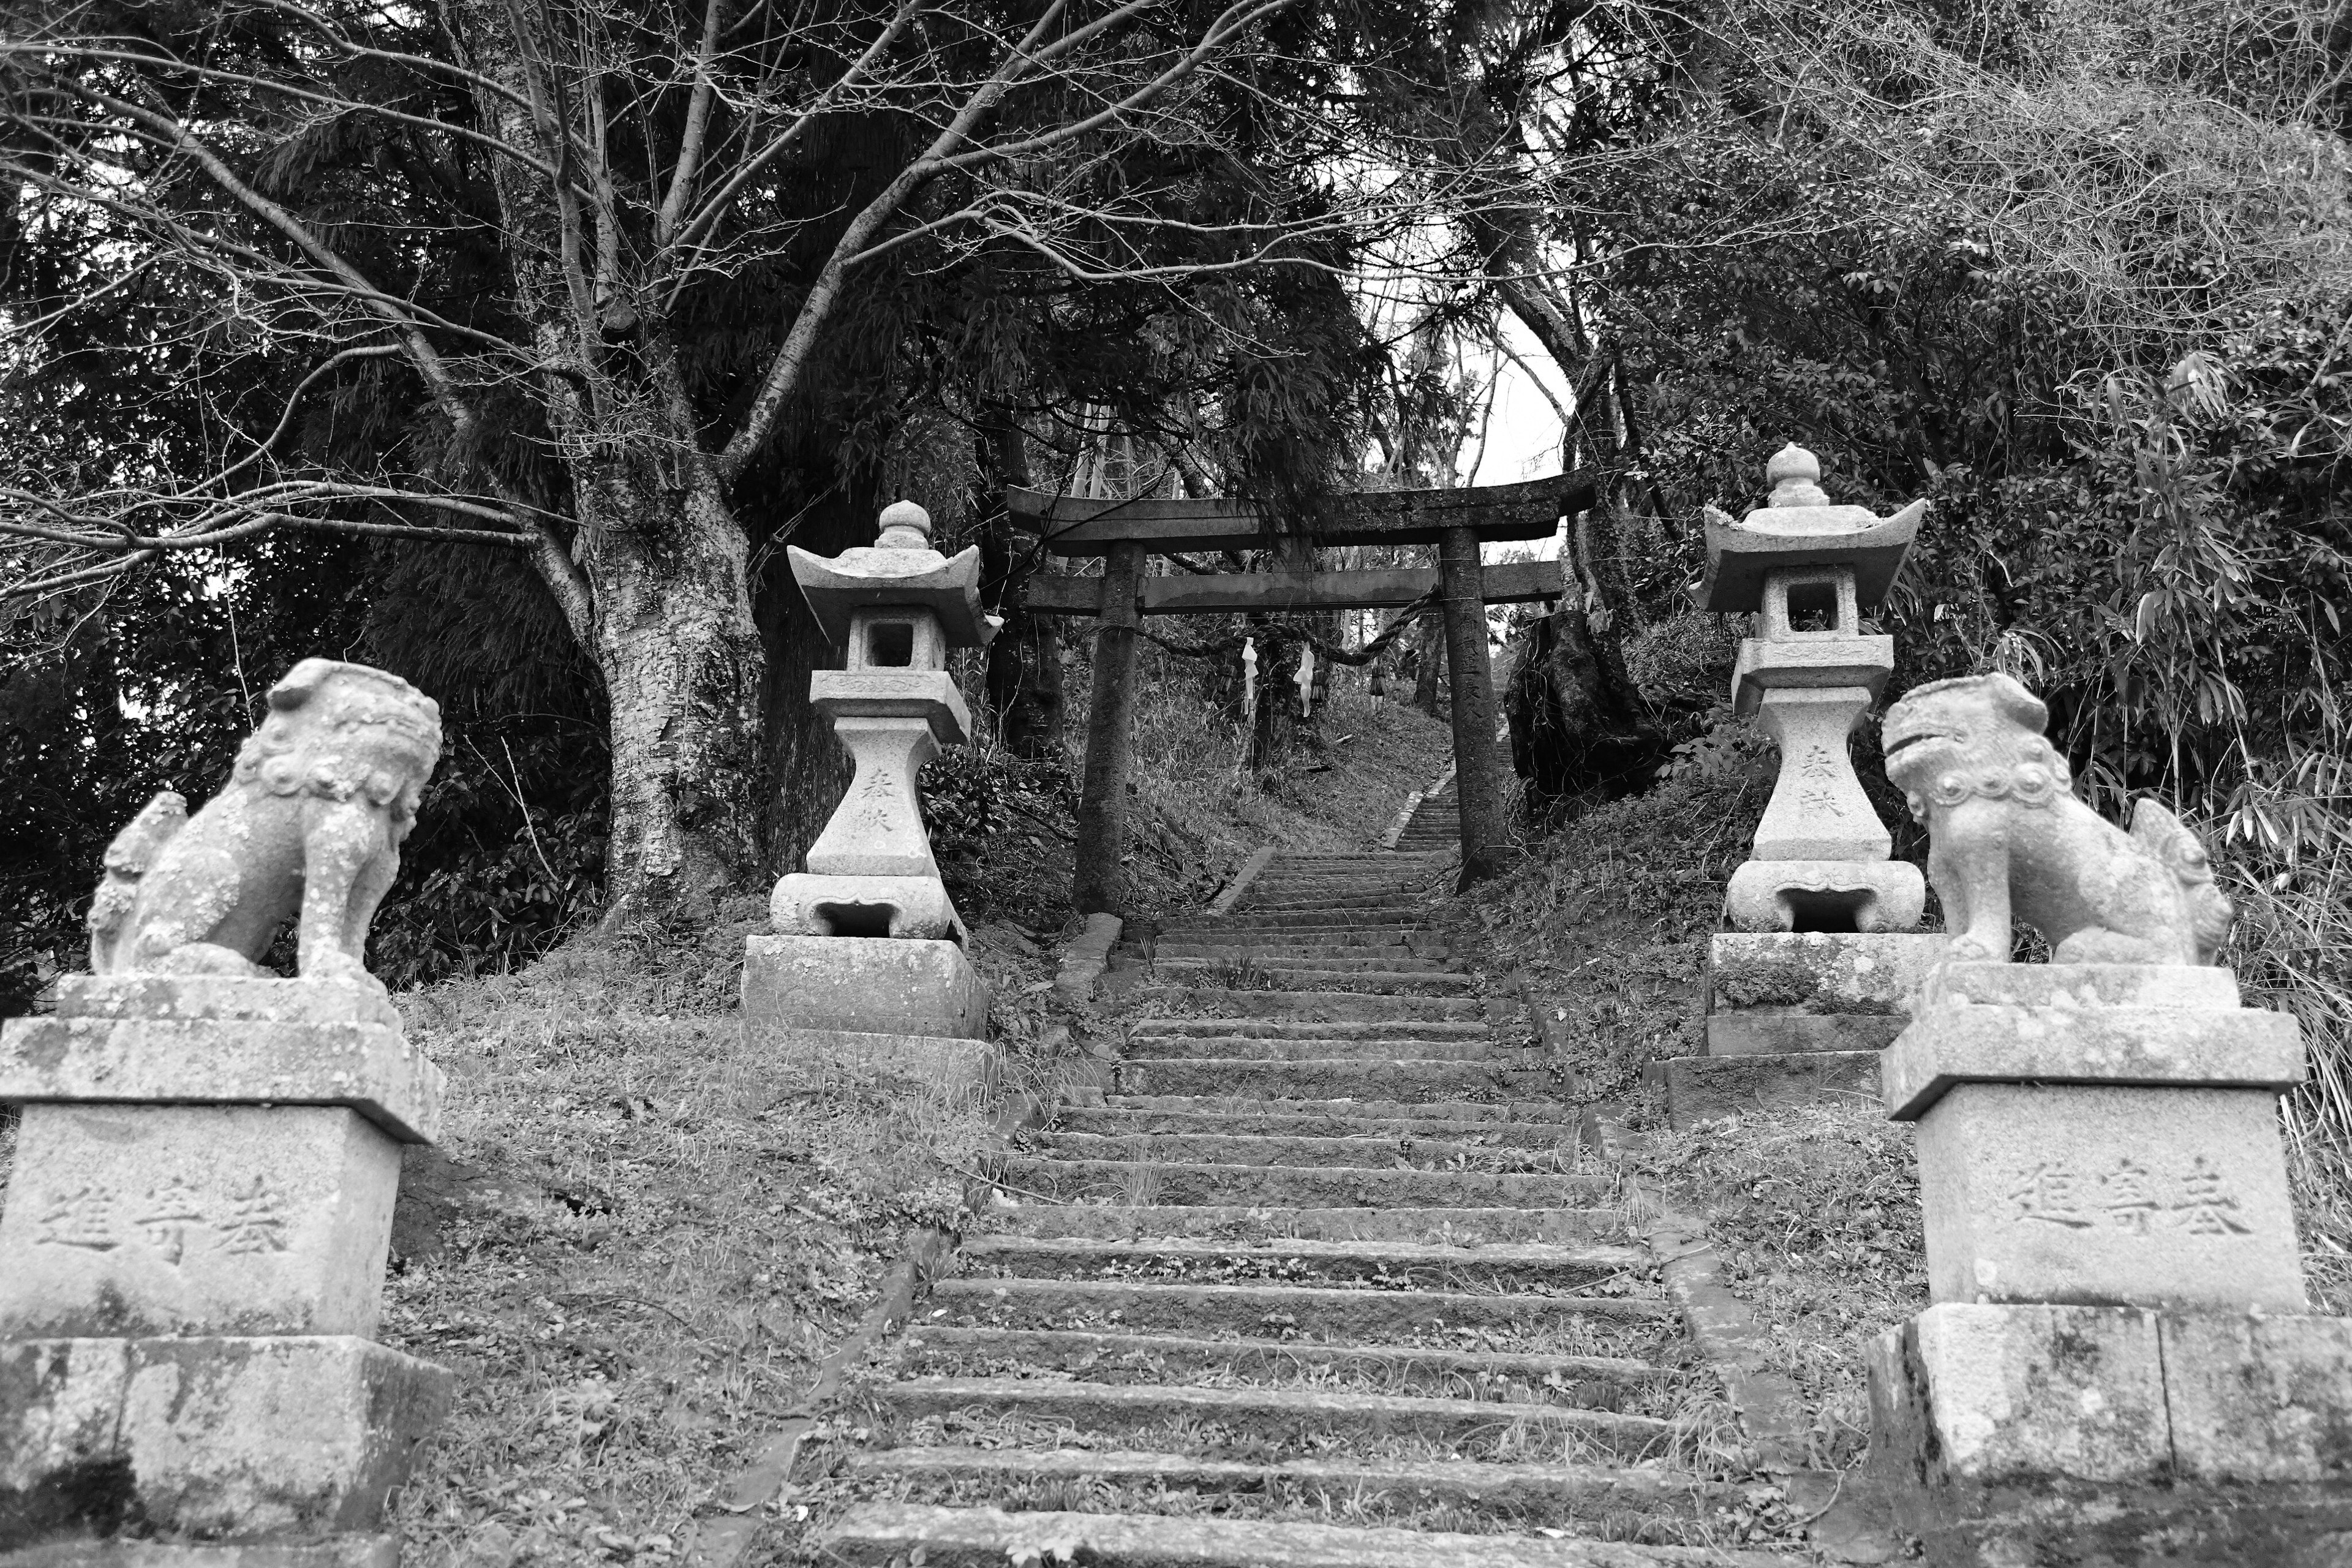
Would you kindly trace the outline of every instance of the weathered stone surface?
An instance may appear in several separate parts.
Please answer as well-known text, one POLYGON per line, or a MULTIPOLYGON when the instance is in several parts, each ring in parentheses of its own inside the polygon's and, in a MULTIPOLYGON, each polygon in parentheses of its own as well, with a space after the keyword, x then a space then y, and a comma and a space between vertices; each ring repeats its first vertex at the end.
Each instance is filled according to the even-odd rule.
POLYGON ((835 731, 856 760, 856 773, 848 789, 805 858, 806 871, 824 875, 938 879, 938 869, 920 816, 915 780, 921 767, 938 754, 939 744, 922 722, 902 718, 836 718, 835 731))
POLYGON ((815 670, 811 677, 811 705, 837 718, 885 719, 910 726, 920 725, 941 745, 959 743, 967 739, 971 730, 970 710, 951 676, 943 670, 867 669, 850 671, 815 670))
POLYGON ((1945 939, 1938 933, 1782 931, 1719 932, 1711 939, 1709 956, 1709 1012, 1909 1016, 1922 981, 1944 953, 1945 939))
POLYGON ((1864 507, 1833 504, 1819 486, 1820 468, 1814 454, 1792 444, 1777 453, 1768 466, 1769 504, 1738 521, 1710 506, 1704 510, 1707 568, 1696 598, 1703 608, 1722 614, 1761 610, 1770 574, 1805 568, 1849 573, 1854 581, 1853 603, 1864 612, 1876 605, 1889 590, 1927 507, 1922 500, 1883 520, 1864 507))
MULTIPOLYGON (((319 1105, 349 1107, 401 1142, 431 1142, 437 1134, 444 1092, 444 1075, 399 1029, 374 1023, 249 1020, 227 1016, 68 1016, 15 1019, 0 1026, 0 1103, 40 1104, 47 1102, 319 1105)), ((357 989, 285 981, 205 980, 200 986, 266 987, 321 996, 368 1000, 357 989)), ((166 996, 188 982, 170 978, 131 982, 141 994, 166 996)), ((68 999, 87 1002, 90 996, 68 989, 68 999)), ((111 990, 121 984, 108 979, 92 989, 111 990)))
POLYGON ((1872 1412, 1872 1469, 1895 1485, 1966 1492, 2074 1481, 2107 1486, 2160 1480, 2171 1468, 2161 1349, 2154 1313, 2070 1306, 1990 1306, 1939 1304, 1871 1340, 1865 1352, 1872 1412))
POLYGON ((2241 1005, 2235 973, 2220 965, 2091 963, 2026 964, 1980 961, 1944 963, 1924 974, 1916 1012, 1947 1005, 2006 1005, 2030 1008, 2180 1008, 2236 1010, 2241 1005))
POLYGON ((395 1535, 380 1533, 344 1535, 293 1543, 152 1541, 116 1537, 97 1541, 63 1541, 15 1552, 0 1552, 0 1568, 400 1568, 400 1546, 395 1535))
POLYGON ((810 1029, 970 1038, 985 1037, 989 993, 960 946, 950 942, 777 935, 748 937, 743 980, 742 1019, 748 1040, 774 1040, 789 1030, 810 1029))
POLYGON ((2352 1481, 2352 1319, 2217 1314, 2165 1314, 2160 1321, 2174 1463, 2184 1479, 2227 1485, 2259 1482, 2318 1482, 2342 1488, 2352 1481))
POLYGON ((2204 849, 2170 813, 2152 800, 2139 801, 2128 836, 2074 797, 2066 763, 2042 735, 2048 710, 2009 676, 1994 674, 1929 682, 1908 692, 1886 715, 1883 730, 1887 772, 1930 835, 1929 875, 1938 892, 1956 961, 2006 961, 2012 918, 2023 920, 2049 940, 2058 963, 2185 964, 2211 963, 2226 942, 2232 910, 2216 886, 2204 849))
POLYGON ((2292 1016, 2263 1010, 2128 1006, 2041 1007, 2001 1005, 1924 1006, 1887 1050, 1882 1063, 1884 1100, 1895 1120, 1918 1120, 1957 1086, 1965 1083, 2040 1083, 2283 1090, 2304 1081, 2306 1067, 2297 1023, 2292 1016))
MULTIPOLYGON (((931 621, 952 647, 983 644, 993 635, 994 624, 982 614, 978 588, 980 563, 977 545, 949 558, 930 546, 931 521, 923 508, 903 500, 883 510, 876 545, 847 549, 831 559, 787 545, 787 562, 827 638, 838 647, 852 643, 851 624, 864 612, 902 610, 931 621)), ((853 648, 852 663, 863 662, 853 648)))
POLYGON ((772 1037, 776 1054, 800 1060, 817 1060, 847 1074, 877 1073, 908 1081, 940 1097, 960 1101, 992 1094, 1000 1079, 1000 1063, 994 1047, 980 1038, 830 1030, 790 1029, 772 1037))
POLYGON ((445 1371, 357 1338, 337 1337, 57 1339, 0 1342, 0 1552, 116 1532, 293 1543, 371 1531, 381 1518, 386 1495, 407 1477, 415 1447, 446 1410, 451 1379, 445 1371))
POLYGON ((1938 1302, 2048 1303, 2302 1311, 2307 1310, 2273 1093, 2266 1090, 1965 1083, 1949 1090, 1918 1121, 1917 1143, 1931 1299, 1938 1302))
POLYGON ((1706 1020, 1706 1053, 1712 1058, 1810 1052, 1875 1052, 1886 1046, 1904 1027, 1904 1018, 1879 1015, 1796 1015, 1757 1013, 1715 1014, 1706 1020))
POLYGON ((261 975, 258 961, 288 921, 296 921, 300 977, 382 992, 362 963, 365 936, 376 907, 397 874, 400 847, 413 826, 419 795, 437 759, 441 737, 437 705, 403 679, 369 667, 314 658, 301 661, 268 692, 269 715, 239 751, 228 784, 192 818, 177 794, 161 793, 112 842, 89 917, 92 969, 101 974, 151 973, 261 975))
POLYGON ((1866 687, 1853 686, 1771 689, 1763 693, 1755 717, 1779 746, 1781 759, 1773 794, 1756 832, 1751 858, 1763 861, 1885 861, 1893 841, 1862 789, 1846 747, 1846 735, 1874 699, 1866 687))
POLYGON ((219 1019, 291 1025, 368 1025, 396 1029, 404 1026, 398 1008, 382 993, 354 986, 325 986, 281 978, 218 975, 76 974, 61 976, 57 984, 55 1016, 67 1018, 219 1019))
POLYGON ((2181 1316, 2122 1309, 1938 1305, 1867 1348, 1874 1423, 1871 1466, 1905 1531, 1923 1537, 1928 1562, 1948 1568, 2333 1568, 2352 1559, 2352 1489, 2347 1488, 2346 1406, 2352 1403, 2351 1325, 2341 1320, 2221 1313, 2181 1316))
POLYGON ((960 946, 970 934, 939 877, 825 875, 802 872, 782 878, 771 896, 771 920, 779 934, 955 941, 960 946))
POLYGON ((341 1108, 29 1105, 19 1128, 16 1172, 0 1220, 0 1339, 174 1334, 370 1334, 373 1330, 401 1162, 399 1145, 354 1112, 341 1108))
POLYGON ((1790 860, 1757 858, 1736 868, 1727 886, 1726 913, 1739 932, 1785 932, 1819 929, 1822 934, 1897 934, 1916 927, 1925 908, 1926 880, 1915 865, 1893 860, 1790 860))
MULTIPOLYGON (((1741 640, 1736 658, 1732 686, 1735 710, 1743 717, 1755 714, 1767 691, 1814 688, 1860 688, 1874 701, 1895 667, 1891 636, 1827 636, 1800 633, 1784 639, 1748 638, 1741 640)), ((1850 582, 1843 588, 1851 595, 1850 582)))

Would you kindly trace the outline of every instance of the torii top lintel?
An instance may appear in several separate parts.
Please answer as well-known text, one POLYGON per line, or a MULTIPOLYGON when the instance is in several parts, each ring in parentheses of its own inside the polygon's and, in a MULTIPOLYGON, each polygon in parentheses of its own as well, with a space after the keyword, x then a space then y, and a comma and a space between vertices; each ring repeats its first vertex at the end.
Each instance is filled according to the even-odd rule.
MULTIPOLYGON (((1452 528, 1469 526, 1482 542, 1549 537, 1562 517, 1591 508, 1597 493, 1593 478, 1580 471, 1514 484, 1450 489, 1364 492, 1333 495, 1318 504, 1313 521, 1314 542, 1319 545, 1434 543, 1452 528)), ((1273 535, 1267 521, 1252 502, 1229 500, 1156 499, 1119 501, 1052 495, 1009 486, 1004 492, 1009 519, 1015 527, 1042 532, 1047 550, 1064 556, 1102 555, 1117 543, 1141 543, 1149 553, 1265 548, 1273 535)))

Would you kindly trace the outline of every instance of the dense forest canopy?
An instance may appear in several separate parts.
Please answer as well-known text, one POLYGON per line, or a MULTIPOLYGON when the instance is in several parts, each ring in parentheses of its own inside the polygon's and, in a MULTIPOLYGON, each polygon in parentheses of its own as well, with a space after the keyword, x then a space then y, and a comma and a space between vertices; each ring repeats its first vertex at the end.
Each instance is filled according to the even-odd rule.
POLYGON ((1791 438, 1822 453, 1838 500, 1937 504, 1888 622, 1910 680, 1999 665, 2035 684, 2092 792, 2171 791, 2279 872, 2344 844, 2352 279, 2347 20, 2270 0, 1746 0, 1735 6, 1567 3, 699 5, 186 0, 169 5, 7 5, 0 56, 0 745, 16 784, 0 829, 10 987, 67 960, 100 851, 153 789, 214 787, 268 680, 306 653, 348 654, 404 673, 444 700, 451 738, 377 954, 402 979, 527 954, 615 899, 689 908, 791 862, 829 809, 841 762, 803 704, 807 672, 830 658, 781 565, 785 540, 824 552, 866 541, 885 500, 922 500, 949 544, 984 543, 996 597, 1034 566, 992 500, 1005 480, 1058 485, 1114 434, 1160 483, 1263 497, 1278 516, 1334 486, 1450 483, 1469 400, 1450 346, 1523 328, 1568 394, 1565 458, 1605 476, 1604 501, 1569 530, 1576 620, 1661 747, 1726 722, 1687 605, 1700 504, 1754 505, 1764 456, 1791 438))

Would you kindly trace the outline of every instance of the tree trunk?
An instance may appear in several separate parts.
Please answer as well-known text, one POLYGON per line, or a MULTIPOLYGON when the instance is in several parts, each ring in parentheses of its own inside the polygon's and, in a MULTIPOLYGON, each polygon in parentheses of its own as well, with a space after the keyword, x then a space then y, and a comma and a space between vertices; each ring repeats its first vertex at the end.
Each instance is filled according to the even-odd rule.
POLYGON ((608 475, 581 486, 585 566, 596 589, 593 647, 609 700, 612 778, 607 888, 614 908, 674 907, 701 912, 725 889, 749 886, 759 873, 758 812, 763 740, 760 691, 765 659, 747 590, 747 540, 714 487, 699 484, 682 496, 608 475))

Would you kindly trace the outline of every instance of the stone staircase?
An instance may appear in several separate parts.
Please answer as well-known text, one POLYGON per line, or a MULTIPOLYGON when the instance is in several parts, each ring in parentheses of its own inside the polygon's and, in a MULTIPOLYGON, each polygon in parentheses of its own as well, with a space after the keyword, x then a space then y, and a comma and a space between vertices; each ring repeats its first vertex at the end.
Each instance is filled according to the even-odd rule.
POLYGON ((1459 847, 1459 799, 1457 776, 1449 772, 1438 791, 1424 797, 1397 840, 1396 849, 1399 854, 1440 853, 1459 847))
POLYGON ((1730 1489, 1688 1468, 1697 1371, 1654 1265, 1611 1205, 1612 1182, 1577 1152, 1573 1124, 1517 1016, 1452 962, 1424 917, 1443 855, 1277 856, 1230 915, 1185 920, 1158 932, 1109 1089, 1027 1136, 997 1175, 1010 1204, 916 1310, 864 1447, 847 1457, 841 1480, 852 1499, 810 1542, 820 1560, 870 1564, 1396 1565, 1523 1564, 1557 1568, 1787 1561, 1710 1545, 1730 1489))

